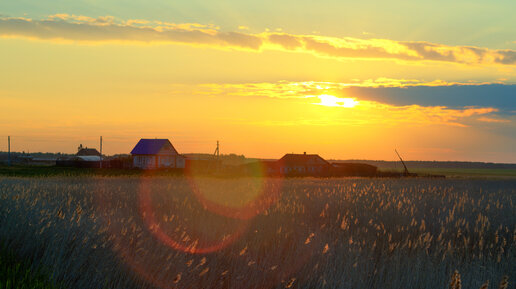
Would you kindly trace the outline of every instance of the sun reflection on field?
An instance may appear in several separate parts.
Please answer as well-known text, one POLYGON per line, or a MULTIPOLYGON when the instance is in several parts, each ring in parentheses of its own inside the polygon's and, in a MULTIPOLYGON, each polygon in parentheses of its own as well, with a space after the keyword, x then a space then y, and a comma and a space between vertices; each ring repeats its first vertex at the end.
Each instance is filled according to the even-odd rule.
POLYGON ((139 195, 139 201, 140 213, 150 233, 163 244, 173 249, 192 254, 203 254, 215 252, 225 248, 235 242, 246 230, 247 224, 245 221, 233 220, 226 220, 226 217, 219 217, 207 212, 201 212, 193 219, 179 208, 170 203, 165 193, 153 191, 152 184, 148 183, 148 180, 142 180, 139 195), (181 234, 177 233, 181 230, 181 234))

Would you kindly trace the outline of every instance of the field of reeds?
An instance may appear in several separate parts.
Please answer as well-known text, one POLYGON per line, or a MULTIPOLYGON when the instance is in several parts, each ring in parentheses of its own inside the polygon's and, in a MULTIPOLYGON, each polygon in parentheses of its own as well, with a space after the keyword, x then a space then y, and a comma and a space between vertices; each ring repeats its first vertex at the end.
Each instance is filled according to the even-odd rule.
POLYGON ((516 263, 516 180, 382 179, 271 179, 247 178, 234 179, 162 177, 56 177, 52 178, 0 178, 0 239, 7 247, 36 268, 43 267, 50 269, 51 280, 67 288, 222 288, 389 288, 479 288, 488 281, 488 288, 514 288, 516 263))

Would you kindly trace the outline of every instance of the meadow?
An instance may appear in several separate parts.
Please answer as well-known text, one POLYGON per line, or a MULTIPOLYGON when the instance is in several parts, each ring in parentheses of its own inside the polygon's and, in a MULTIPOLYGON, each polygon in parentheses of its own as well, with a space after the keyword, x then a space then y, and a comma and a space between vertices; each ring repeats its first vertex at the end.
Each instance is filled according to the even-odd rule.
MULTIPOLYGON (((443 175, 449 178, 456 178, 479 179, 516 179, 516 169, 505 169, 483 168, 419 168, 411 168, 410 172, 418 174, 422 176, 429 175, 443 175)), ((397 170, 391 169, 384 169, 381 171, 388 171, 403 172, 402 168, 397 170)))
POLYGON ((479 288, 488 280, 490 288, 497 288, 500 283, 514 286, 516 267, 516 180, 450 179, 367 179, 363 178, 317 179, 242 178, 236 179, 221 179, 205 177, 108 177, 76 176, 72 177, 41 177, 25 178, 7 177, 0 179, 0 241, 21 258, 30 262, 34 268, 48 268, 51 281, 65 288, 312 288, 449 288, 452 278, 456 289, 459 278, 462 288, 479 288))

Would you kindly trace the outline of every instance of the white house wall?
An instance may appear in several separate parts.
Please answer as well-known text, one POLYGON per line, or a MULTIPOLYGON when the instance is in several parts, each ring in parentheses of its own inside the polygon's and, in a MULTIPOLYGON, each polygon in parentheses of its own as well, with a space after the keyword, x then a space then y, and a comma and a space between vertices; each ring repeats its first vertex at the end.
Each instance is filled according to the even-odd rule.
POLYGON ((162 168, 185 168, 185 158, 179 155, 136 155, 133 159, 133 166, 137 168, 145 169, 162 168))
POLYGON ((156 166, 155 162, 155 158, 154 156, 138 155, 133 158, 133 166, 137 168, 145 169, 149 168, 153 168, 156 166))

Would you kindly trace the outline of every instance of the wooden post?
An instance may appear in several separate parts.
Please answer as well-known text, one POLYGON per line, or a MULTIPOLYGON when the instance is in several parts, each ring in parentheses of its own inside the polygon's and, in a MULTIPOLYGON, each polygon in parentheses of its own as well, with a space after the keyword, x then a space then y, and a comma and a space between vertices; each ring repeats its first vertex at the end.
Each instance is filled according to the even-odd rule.
POLYGON ((8 136, 8 166, 11 166, 11 161, 10 146, 10 136, 8 136))
POLYGON ((102 136, 100 136, 100 168, 102 168, 102 136))

